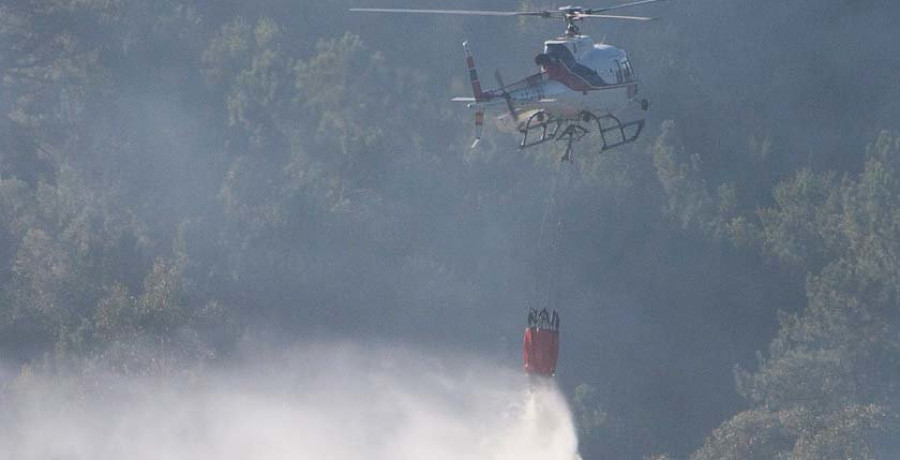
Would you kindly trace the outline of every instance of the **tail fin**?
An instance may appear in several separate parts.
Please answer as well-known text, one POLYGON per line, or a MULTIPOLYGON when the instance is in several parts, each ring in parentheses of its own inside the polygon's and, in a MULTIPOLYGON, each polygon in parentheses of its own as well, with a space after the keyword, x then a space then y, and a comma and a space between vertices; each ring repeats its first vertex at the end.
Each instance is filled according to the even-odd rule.
POLYGON ((473 91, 476 102, 480 102, 486 100, 485 96, 480 83, 474 59, 468 45, 468 42, 464 42, 463 45, 465 51, 467 63, 467 67, 473 89, 473 91))
MULTIPOLYGON (((463 45, 466 56, 467 68, 470 78, 476 103, 485 101, 487 100, 481 86, 473 57, 467 42, 464 42, 463 45)), ((470 148, 476 148, 480 141, 483 133, 484 117, 485 113, 484 109, 479 107, 475 115, 475 125, 476 129, 475 136, 475 140, 470 148)))
POLYGON ((483 109, 479 109, 475 114, 475 123, 476 129, 475 136, 475 140, 471 146, 472 149, 475 149, 478 145, 481 139, 483 131, 484 123, 484 117, 485 113, 483 109))

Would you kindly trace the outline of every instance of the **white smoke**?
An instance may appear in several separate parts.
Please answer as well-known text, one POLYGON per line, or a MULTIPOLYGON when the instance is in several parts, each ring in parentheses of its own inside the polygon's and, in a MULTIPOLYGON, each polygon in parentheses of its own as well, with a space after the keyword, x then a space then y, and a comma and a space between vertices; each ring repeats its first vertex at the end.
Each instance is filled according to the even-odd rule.
POLYGON ((577 439, 567 403, 553 385, 530 385, 520 372, 500 369, 468 359, 440 359, 395 348, 374 350, 357 347, 318 346, 291 353, 288 359, 273 359, 270 353, 259 353, 256 362, 226 371, 184 372, 175 375, 136 378, 109 374, 102 377, 21 375, 0 391, 0 458, 23 460, 71 459, 76 460, 136 459, 193 460, 281 459, 376 460, 571 460, 577 457, 577 439))

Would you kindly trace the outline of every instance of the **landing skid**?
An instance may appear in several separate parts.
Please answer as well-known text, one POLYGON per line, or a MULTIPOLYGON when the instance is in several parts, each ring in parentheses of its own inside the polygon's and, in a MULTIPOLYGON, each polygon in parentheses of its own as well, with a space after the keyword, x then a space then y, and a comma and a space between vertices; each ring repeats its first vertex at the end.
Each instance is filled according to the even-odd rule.
POLYGON ((601 152, 611 149, 633 142, 638 138, 644 127, 645 120, 641 119, 622 124, 619 119, 612 115, 608 115, 597 117, 587 111, 584 115, 585 121, 592 119, 596 122, 602 141, 601 152))
POLYGON ((525 149, 539 145, 552 140, 566 143, 565 152, 560 161, 572 161, 571 156, 573 145, 592 132, 600 133, 600 153, 635 141, 643 129, 645 121, 642 119, 622 124, 619 119, 612 115, 597 116, 590 112, 583 112, 579 119, 573 119, 553 117, 542 110, 531 115, 526 122, 524 128, 518 130, 524 135, 519 149, 525 149), (540 136, 535 140, 533 132, 540 130, 540 136), (592 130, 595 125, 597 130, 592 130))

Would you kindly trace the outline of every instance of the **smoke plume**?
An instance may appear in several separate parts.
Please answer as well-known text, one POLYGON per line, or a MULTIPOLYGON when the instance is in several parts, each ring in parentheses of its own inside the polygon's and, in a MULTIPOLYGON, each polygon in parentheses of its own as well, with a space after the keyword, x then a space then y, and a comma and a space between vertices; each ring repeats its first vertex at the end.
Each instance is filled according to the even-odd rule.
POLYGON ((577 440, 567 403, 552 384, 530 384, 517 370, 503 369, 463 357, 439 358, 398 348, 366 349, 354 346, 310 346, 273 359, 273 353, 254 353, 244 359, 245 364, 224 370, 161 371, 155 376, 126 376, 121 372, 94 372, 88 375, 41 375, 26 371, 4 382, 0 402, 5 408, 0 417, 0 457, 21 460, 69 459, 78 460, 132 459, 211 460, 252 459, 409 460, 464 460, 468 459, 571 460, 577 457, 577 440))

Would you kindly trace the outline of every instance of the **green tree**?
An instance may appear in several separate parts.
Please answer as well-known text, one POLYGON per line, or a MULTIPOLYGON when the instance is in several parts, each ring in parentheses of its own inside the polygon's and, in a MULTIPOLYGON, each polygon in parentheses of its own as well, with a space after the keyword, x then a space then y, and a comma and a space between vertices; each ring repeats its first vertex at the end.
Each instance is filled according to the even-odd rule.
POLYGON ((801 314, 782 315, 780 331, 754 373, 738 369, 738 389, 756 407, 732 419, 715 432, 695 458, 765 458, 790 453, 794 459, 842 458, 886 458, 895 446, 886 441, 899 434, 896 379, 900 378, 900 288, 898 259, 892 256, 900 251, 900 139, 884 132, 869 149, 864 170, 855 178, 847 177, 838 184, 830 174, 816 175, 805 170, 776 190, 777 206, 761 212, 766 247, 782 260, 813 269, 824 264, 820 272, 811 273, 807 282, 808 305, 801 314))

